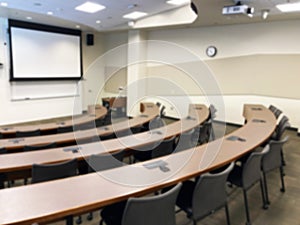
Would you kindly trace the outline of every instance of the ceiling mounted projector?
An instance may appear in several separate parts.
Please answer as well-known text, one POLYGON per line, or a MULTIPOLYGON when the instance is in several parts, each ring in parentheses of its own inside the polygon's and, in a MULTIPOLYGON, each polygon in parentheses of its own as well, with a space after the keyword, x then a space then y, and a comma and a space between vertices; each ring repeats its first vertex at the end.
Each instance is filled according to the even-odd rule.
POLYGON ((224 15, 228 15, 241 14, 252 15, 254 12, 254 8, 244 4, 241 4, 240 0, 236 5, 226 6, 223 7, 222 14, 224 15))

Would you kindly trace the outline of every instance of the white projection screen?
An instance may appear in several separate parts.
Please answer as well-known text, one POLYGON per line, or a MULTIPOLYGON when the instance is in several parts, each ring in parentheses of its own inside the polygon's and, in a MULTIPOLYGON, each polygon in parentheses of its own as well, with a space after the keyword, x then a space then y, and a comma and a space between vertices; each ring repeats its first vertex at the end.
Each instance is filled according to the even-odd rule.
POLYGON ((81 36, 81 31, 70 29, 25 22, 13 20, 9 20, 10 48, 10 81, 55 80, 79 80, 82 76, 81 36))

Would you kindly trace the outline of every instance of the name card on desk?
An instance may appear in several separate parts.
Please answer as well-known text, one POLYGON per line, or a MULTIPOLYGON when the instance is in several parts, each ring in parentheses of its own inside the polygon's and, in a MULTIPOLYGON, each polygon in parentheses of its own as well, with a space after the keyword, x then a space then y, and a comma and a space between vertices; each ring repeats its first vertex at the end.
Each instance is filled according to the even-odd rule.
POLYGON ((78 149, 79 150, 83 148, 79 146, 75 147, 71 147, 65 148, 63 150, 64 152, 68 152, 71 151, 73 153, 78 153, 78 149))
POLYGON ((188 120, 196 120, 194 117, 188 116, 185 118, 188 120))
POLYGON ((25 138, 19 138, 15 139, 12 139, 8 141, 14 143, 15 143, 15 144, 20 142, 25 140, 23 139, 25 138))
POLYGON ((145 164, 143 164, 144 167, 148 169, 153 169, 158 168, 163 172, 167 172, 171 170, 167 167, 165 166, 169 165, 165 162, 166 161, 160 160, 157 161, 145 164))
POLYGON ((13 129, 12 127, 5 127, 1 129, 5 131, 13 129))
POLYGON ((266 121, 265 120, 257 119, 253 119, 252 122, 259 123, 265 123, 266 121))
POLYGON ((252 107, 251 109, 254 111, 261 111, 263 109, 260 107, 252 107))
POLYGON ((156 134, 160 135, 164 134, 160 131, 151 131, 148 133, 152 134, 156 134))
POLYGON ((238 141, 245 142, 246 140, 246 139, 236 136, 228 136, 230 137, 226 138, 226 140, 233 141, 238 141))

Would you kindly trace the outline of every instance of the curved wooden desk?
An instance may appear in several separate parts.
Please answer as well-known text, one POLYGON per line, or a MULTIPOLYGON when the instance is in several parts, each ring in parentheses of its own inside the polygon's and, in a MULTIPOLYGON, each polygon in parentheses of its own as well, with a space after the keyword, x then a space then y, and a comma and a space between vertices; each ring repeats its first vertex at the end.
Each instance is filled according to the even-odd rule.
POLYGON ((98 105, 94 105, 96 106, 89 106, 88 109, 88 114, 86 114, 79 116, 74 116, 73 118, 69 119, 61 120, 58 122, 45 123, 36 125, 18 125, 14 126, 14 125, 1 126, 0 129, 0 133, 4 135, 5 136, 15 136, 17 131, 30 131, 35 130, 40 128, 41 132, 46 132, 55 131, 60 127, 64 127, 77 126, 87 124, 96 120, 100 119, 105 116, 106 112, 107 114, 107 110, 105 107, 98 105))
MULTIPOLYGON (((209 115, 209 109, 204 105, 200 105, 190 105, 189 112, 189 117, 180 120, 158 129, 155 129, 150 132, 149 131, 123 137, 104 141, 80 145, 78 149, 78 146, 74 146, 38 151, 26 152, 0 155, 0 172, 13 172, 31 169, 33 163, 46 164, 55 163, 68 160, 75 158, 81 160, 93 154, 99 154, 101 153, 118 151, 124 149, 133 149, 152 143, 160 141, 171 137, 192 129, 207 120, 209 115), (72 149, 77 149, 79 151, 73 154, 72 149)), ((152 110, 152 104, 144 104, 145 107, 150 106, 152 110)))
POLYGON ((0 191, 0 224, 31 224, 35 222, 48 222, 71 215, 93 210, 128 198, 134 196, 140 196, 193 177, 224 165, 236 159, 255 148, 265 140, 270 137, 274 130, 276 125, 276 120, 274 116, 268 109, 263 106, 257 105, 245 105, 244 111, 244 115, 248 122, 241 128, 223 138, 201 146, 157 159, 152 160, 146 163, 139 163, 132 166, 126 166, 105 171, 98 173, 93 173, 81 176, 14 188, 8 189, 4 189, 0 191), (161 162, 165 162, 170 170, 168 172, 164 172, 158 168, 148 169, 145 164, 161 162), (235 140, 232 136, 240 138, 235 140))
MULTIPOLYGON (((151 120, 159 114, 159 108, 155 104, 151 103, 141 103, 141 108, 142 114, 132 119, 130 119, 110 125, 100 127, 92 129, 84 130, 80 130, 73 132, 59 133, 61 134, 46 135, 30 137, 23 138, 1 139, 0 142, 0 147, 5 147, 6 151, 11 151, 19 149, 23 149, 23 147, 27 145, 31 146, 36 145, 42 145, 49 144, 53 142, 60 144, 67 144, 71 143, 72 144, 76 141, 78 142, 91 139, 96 136, 101 136, 110 134, 114 132, 120 132, 123 130, 143 124, 151 120)), ((100 108, 106 112, 105 106, 100 108)))

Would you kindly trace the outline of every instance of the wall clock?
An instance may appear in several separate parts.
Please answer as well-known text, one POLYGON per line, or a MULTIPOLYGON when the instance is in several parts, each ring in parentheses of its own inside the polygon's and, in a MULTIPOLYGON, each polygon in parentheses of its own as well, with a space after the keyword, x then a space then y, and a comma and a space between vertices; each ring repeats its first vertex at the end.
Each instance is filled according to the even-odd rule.
POLYGON ((207 56, 212 57, 214 57, 217 53, 217 48, 214 46, 209 46, 208 48, 207 46, 206 52, 207 56))

